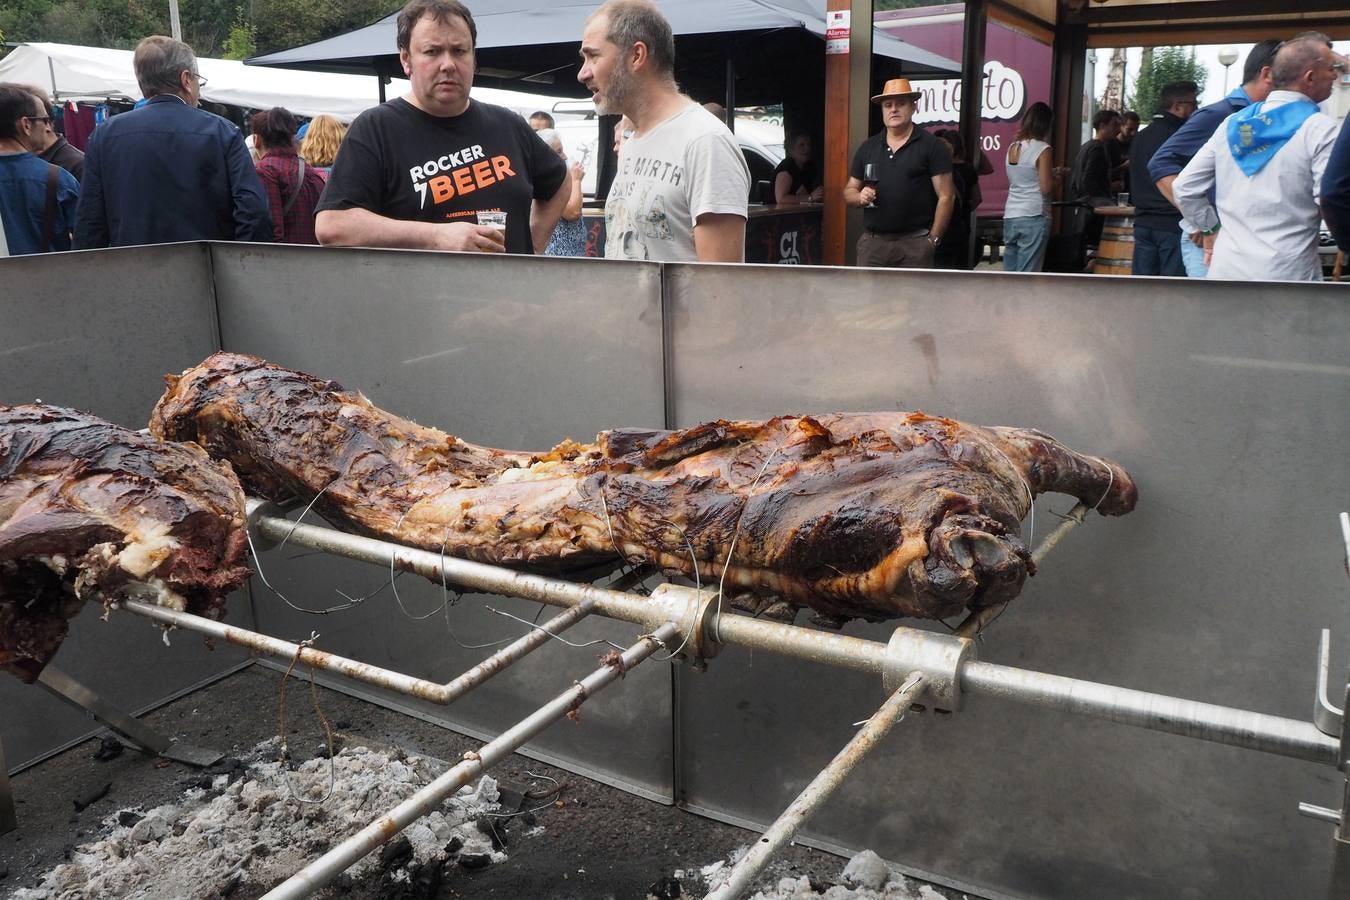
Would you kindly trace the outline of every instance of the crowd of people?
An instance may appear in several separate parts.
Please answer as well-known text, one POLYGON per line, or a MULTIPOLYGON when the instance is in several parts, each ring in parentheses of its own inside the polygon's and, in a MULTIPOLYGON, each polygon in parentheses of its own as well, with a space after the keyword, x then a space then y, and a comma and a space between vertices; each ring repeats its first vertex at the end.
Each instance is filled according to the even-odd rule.
MULTIPOLYGON (((46 93, 25 85, 0 85, 0 214, 7 254, 193 240, 230 240, 582 256, 582 164, 569 162, 551 115, 540 110, 526 119, 505 108, 471 99, 477 34, 471 11, 457 0, 410 0, 398 16, 396 46, 411 91, 360 115, 349 128, 327 115, 301 125, 285 108, 255 113, 247 142, 236 126, 199 108, 201 77, 190 46, 166 37, 148 37, 134 51, 134 72, 147 102, 100 125, 83 154, 54 132, 46 93)), ((1005 271, 1040 271, 1052 242, 1051 197, 1066 174, 1064 231, 1090 247, 1100 235, 1103 208, 1134 205, 1134 274, 1320 279, 1317 234, 1323 216, 1344 246, 1350 223, 1350 144, 1318 106, 1347 65, 1325 36, 1312 32, 1256 44, 1245 63, 1242 84, 1219 102, 1198 109, 1198 86, 1184 80, 1165 85, 1146 124, 1133 111, 1100 110, 1070 169, 1053 166, 1052 109, 1041 101, 1028 106, 1003 161, 1009 185, 1003 225, 1005 271)), ((615 135, 618 168, 605 200, 605 257, 667 261, 743 261, 751 174, 721 110, 701 106, 679 91, 674 78, 675 44, 668 22, 651 0, 607 0, 589 17, 580 36, 580 82, 591 91, 597 113, 621 116, 615 135)), ((971 268, 980 177, 994 172, 992 162, 953 128, 931 133, 915 122, 920 94, 906 78, 895 78, 874 97, 884 128, 860 144, 850 163, 842 199, 862 211, 863 231, 856 248, 860 266, 971 268)), ((768 189, 777 205, 819 203, 825 196, 809 133, 792 131, 768 189)))

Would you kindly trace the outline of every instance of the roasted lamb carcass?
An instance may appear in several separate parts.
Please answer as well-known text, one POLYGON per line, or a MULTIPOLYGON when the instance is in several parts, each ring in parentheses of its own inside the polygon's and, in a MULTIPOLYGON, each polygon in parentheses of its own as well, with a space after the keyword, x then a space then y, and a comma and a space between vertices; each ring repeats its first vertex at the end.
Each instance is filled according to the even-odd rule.
POLYGON ((1066 492, 1110 516, 1133 509, 1137 490, 1128 473, 1108 460, 1081 455, 1035 430, 974 426, 915 412, 780 417, 762 422, 714 422, 676 431, 617 429, 601 433, 593 445, 565 441, 546 453, 486 449, 386 412, 339 385, 243 355, 219 353, 175 378, 154 410, 150 430, 162 439, 195 441, 235 468, 246 487, 268 498, 310 500, 324 517, 341 528, 484 562, 546 570, 640 562, 789 608, 809 606, 827 619, 949 616, 1015 597, 1032 565, 1018 530, 1035 493, 1066 492))
POLYGON ((89 599, 138 598, 218 619, 223 615, 224 597, 247 578, 244 495, 235 475, 194 446, 169 443, 129 430, 87 414, 46 405, 0 407, 0 665, 29 683, 37 678, 66 635, 69 622, 89 599))

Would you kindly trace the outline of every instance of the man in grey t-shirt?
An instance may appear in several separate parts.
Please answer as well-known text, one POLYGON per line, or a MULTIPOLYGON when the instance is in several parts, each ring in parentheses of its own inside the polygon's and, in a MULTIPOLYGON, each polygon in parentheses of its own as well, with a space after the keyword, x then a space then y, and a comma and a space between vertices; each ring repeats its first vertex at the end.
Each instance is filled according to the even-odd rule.
POLYGON ((632 136, 621 146, 617 173, 606 202, 606 257, 668 261, 743 262, 750 174, 734 137, 720 120, 679 92, 674 80, 674 40, 669 24, 656 7, 646 0, 608 0, 588 20, 580 48, 583 64, 578 79, 591 90, 599 114, 626 114, 635 127, 632 136))

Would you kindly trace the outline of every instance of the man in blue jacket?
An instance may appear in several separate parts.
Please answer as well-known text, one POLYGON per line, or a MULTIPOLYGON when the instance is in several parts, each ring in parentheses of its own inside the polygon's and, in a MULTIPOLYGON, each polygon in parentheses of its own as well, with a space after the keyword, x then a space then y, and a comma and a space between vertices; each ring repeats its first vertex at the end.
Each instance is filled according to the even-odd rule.
POLYGON ((161 35, 142 39, 132 59, 138 83, 148 101, 143 108, 113 117, 96 129, 87 150, 75 236, 77 249, 200 240, 271 241, 273 230, 266 196, 239 130, 226 120, 197 108, 202 82, 194 53, 188 45, 161 35))
MULTIPOLYGON (((1264 101, 1273 88, 1271 68, 1275 55, 1281 44, 1279 40, 1269 39, 1255 44, 1244 64, 1243 83, 1222 100, 1199 109, 1157 150, 1148 163, 1148 173, 1162 195, 1175 205, 1171 187, 1173 180, 1199 151, 1228 116, 1256 102, 1264 101)), ((1203 278, 1208 273, 1204 261, 1204 251, 1199 241, 1199 228, 1182 218, 1180 240, 1182 260, 1188 277, 1203 278)))
POLYGON ((71 249, 70 236, 80 187, 72 174, 36 157, 36 152, 44 146, 51 112, 23 86, 0 83, 0 232, 7 256, 71 249))
POLYGON ((1350 255, 1350 128, 1343 126, 1334 147, 1322 182, 1320 202, 1323 215, 1340 250, 1350 255))

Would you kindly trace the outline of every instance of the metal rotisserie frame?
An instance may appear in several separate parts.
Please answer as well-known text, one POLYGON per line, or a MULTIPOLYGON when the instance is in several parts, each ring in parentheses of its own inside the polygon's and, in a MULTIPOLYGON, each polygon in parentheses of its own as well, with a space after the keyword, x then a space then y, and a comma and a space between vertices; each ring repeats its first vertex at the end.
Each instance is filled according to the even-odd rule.
MULTIPOLYGON (((487 259, 404 252, 214 245, 124 250, 0 262, 6 278, 26 267, 48 284, 65 279, 61 297, 22 310, 42 334, 13 333, 0 346, 0 402, 67 402, 121 421, 105 392, 113 387, 147 415, 158 389, 138 371, 183 369, 216 348, 161 332, 180 318, 212 335, 219 315, 219 345, 334 378, 394 410, 478 442, 512 447, 545 445, 620 424, 684 426, 709 418, 912 407, 982 423, 1038 426, 1073 446, 1121 460, 1142 485, 1138 510, 1074 534, 998 623, 983 659, 1300 719, 1309 705, 1317 630, 1332 625, 1336 661, 1345 658, 1347 620, 1335 522, 1350 465, 1338 451, 1350 436, 1345 394, 1350 309, 1341 286, 1205 283, 1165 279, 1098 280, 1061 276, 625 264, 600 261, 487 259), (29 352, 27 345, 78 334, 88 339, 29 352)), ((1296 800, 1339 806, 1340 783, 1327 768, 976 697, 954 718, 925 717, 894 732, 811 823, 804 839, 844 851, 868 846, 907 870, 992 897, 1311 896, 1323 895, 1332 857, 1327 825, 1295 815, 1296 800)), ((748 651, 718 658, 707 675, 642 666, 578 728, 566 723, 529 750, 587 774, 727 820, 766 826, 880 702, 873 677, 748 651), (639 720, 651 743, 623 753, 639 720)), ((461 651, 440 623, 405 620, 386 593, 315 623, 260 594, 254 599, 258 630, 288 637, 323 631, 325 649, 444 682, 493 651, 461 651)), ((593 658, 547 646, 461 703, 441 710, 358 688, 358 692, 480 736, 514 723, 538 704, 537 682, 584 675, 593 658)), ((367 567, 308 558, 278 560, 267 573, 283 590, 325 607, 385 580, 367 567)), ((22 764, 13 734, 48 734, 47 699, 16 684, 0 686, 9 763, 22 764)), ((80 658, 98 673, 127 671, 88 613, 57 661, 80 658)), ((470 597, 455 610, 456 637, 467 645, 514 634, 470 597)), ((439 587, 400 581, 412 613, 439 604, 439 587)), ((1051 496, 1036 503, 1037 539, 1071 503, 1051 496)), ((632 637, 589 619, 568 635, 632 637)), ((885 626, 850 625, 846 635, 884 641, 885 626)), ((158 678, 188 670, 153 657, 158 678)))

